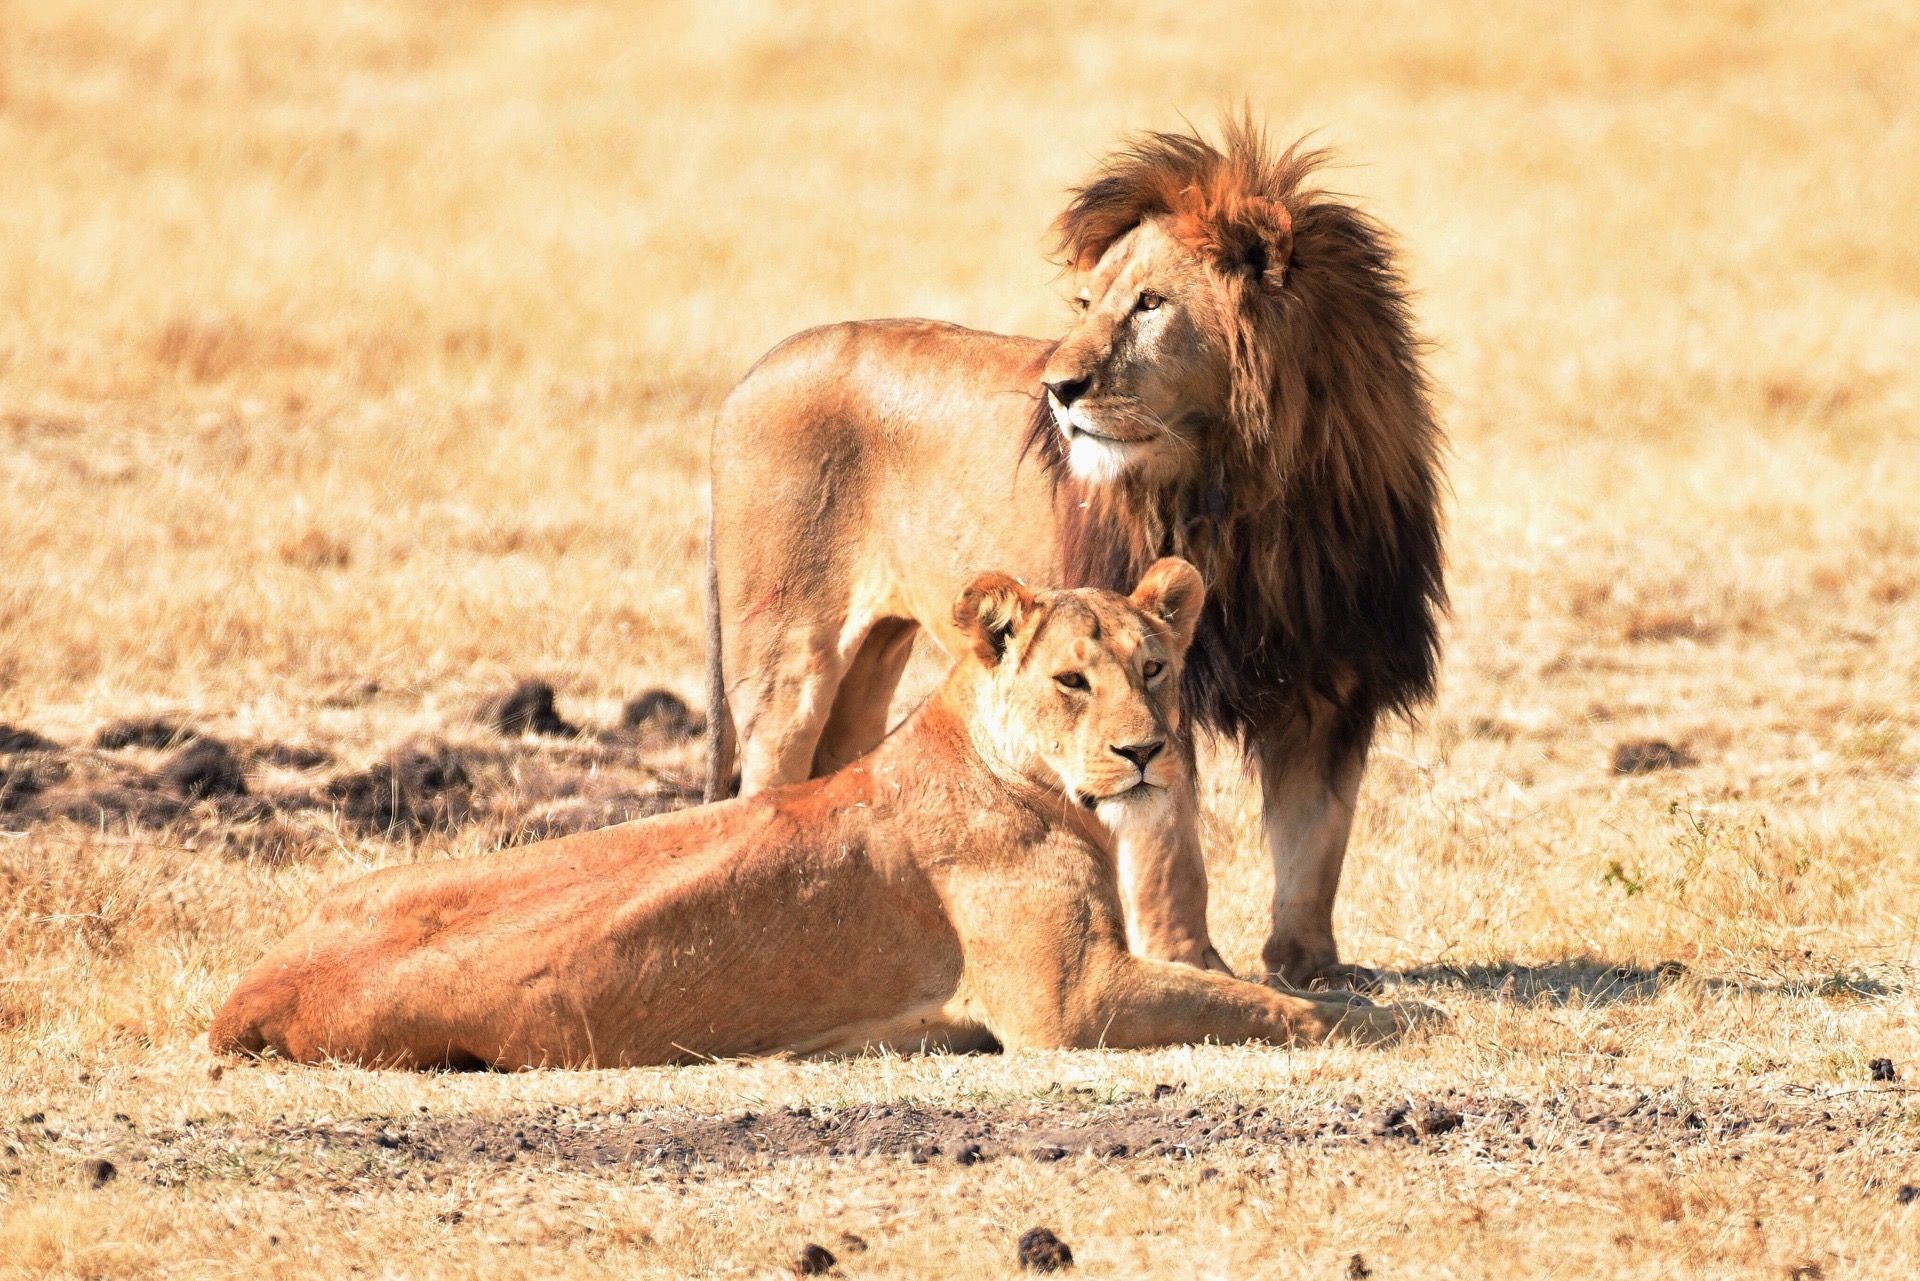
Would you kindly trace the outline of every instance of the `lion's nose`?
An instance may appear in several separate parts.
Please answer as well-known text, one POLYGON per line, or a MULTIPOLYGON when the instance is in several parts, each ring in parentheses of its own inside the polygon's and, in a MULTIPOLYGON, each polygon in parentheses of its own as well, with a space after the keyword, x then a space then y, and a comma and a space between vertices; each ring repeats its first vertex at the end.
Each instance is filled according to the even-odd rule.
POLYGON ((1114 746, 1111 750, 1134 764, 1143 776, 1151 760, 1160 753, 1164 745, 1163 741, 1156 740, 1121 746, 1114 746))
POLYGON ((1068 407, 1087 392, 1091 383, 1091 376, 1044 381, 1044 385, 1062 407, 1068 407))

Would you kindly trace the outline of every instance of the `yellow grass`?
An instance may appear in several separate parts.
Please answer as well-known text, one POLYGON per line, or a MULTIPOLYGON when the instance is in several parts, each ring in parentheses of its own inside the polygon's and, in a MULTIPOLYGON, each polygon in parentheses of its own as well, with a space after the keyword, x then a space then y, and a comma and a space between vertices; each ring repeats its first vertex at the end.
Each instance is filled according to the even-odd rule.
MULTIPOLYGON (((487 849, 495 828, 388 843, 320 822, 281 860, 200 822, 161 828, 8 821, 0 838, 0 1275, 760 1275, 845 1230, 868 1239, 845 1276, 1008 1275, 1024 1227, 1056 1227, 1088 1276, 1341 1276, 1357 1252, 1376 1276, 1893 1276, 1920 1273, 1917 1120, 1865 1064, 1885 1056, 1920 1080, 1920 372, 1920 19, 1909 4, 835 6, 813 18, 790 6, 12 0, 0 14, 0 714, 70 745, 129 713, 183 714, 222 738, 316 744, 360 764, 413 735, 461 736, 472 700, 522 674, 554 679, 570 715, 601 725, 639 688, 665 683, 698 704, 706 417, 724 390, 780 336, 831 318, 914 314, 1043 335, 1065 323, 1042 234, 1064 191, 1125 128, 1179 126, 1245 100, 1282 135, 1315 130, 1350 162, 1329 177, 1401 233, 1452 437, 1451 623, 1443 694, 1417 729, 1387 739, 1369 776, 1338 918, 1347 950, 1453 1014, 1452 1027, 1392 1051, 1196 1050, 459 1078, 233 1067, 215 1081, 194 1041, 238 973, 330 883, 378 863, 487 849), (1378 1107, 1457 1092, 1542 1107, 1598 1088, 1707 1101, 1762 1119, 1769 1146, 1676 1144, 1638 1160, 1567 1138, 1515 1155, 1472 1142, 1299 1143, 1189 1162, 808 1160, 703 1177, 476 1162, 422 1174, 275 1156, 270 1121, 438 1116, 513 1123, 530 1108, 736 1110, 899 1102, 1020 1108, 1076 1084, 1121 1101, 1172 1080, 1209 1106, 1378 1107), (137 1153, 190 1121, 229 1127, 235 1155, 168 1184, 137 1153), (1609 769, 1616 744, 1650 737, 1684 746, 1698 765, 1626 778, 1609 769), (1685 963, 1679 979, 1606 987, 1601 970, 1685 963), (127 1168, 96 1191, 79 1162, 110 1152, 127 1168), (1812 1123, 1860 1123, 1849 1145, 1812 1123)), ((1216 936, 1232 963, 1256 957, 1269 889, 1247 786, 1223 759, 1206 780, 1216 936)), ((692 770, 684 748, 648 768, 692 770)))

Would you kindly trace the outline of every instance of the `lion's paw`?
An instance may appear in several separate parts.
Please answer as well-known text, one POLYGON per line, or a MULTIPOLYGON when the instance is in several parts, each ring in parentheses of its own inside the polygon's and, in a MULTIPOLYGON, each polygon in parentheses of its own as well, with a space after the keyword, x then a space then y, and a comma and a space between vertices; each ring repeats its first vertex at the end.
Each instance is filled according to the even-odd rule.
POLYGON ((1282 991, 1323 993, 1328 992, 1372 993, 1382 991, 1384 984, 1378 972, 1366 966, 1335 961, 1315 966, 1290 965, 1270 970, 1259 978, 1265 985, 1282 991))

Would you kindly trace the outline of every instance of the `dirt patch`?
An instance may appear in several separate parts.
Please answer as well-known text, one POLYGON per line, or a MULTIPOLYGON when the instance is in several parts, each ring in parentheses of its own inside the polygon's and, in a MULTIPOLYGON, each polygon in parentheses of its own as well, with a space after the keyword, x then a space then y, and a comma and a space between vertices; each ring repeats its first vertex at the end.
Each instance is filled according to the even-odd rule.
POLYGON ((319 791, 320 800, 335 807, 346 822, 365 834, 407 835, 436 830, 450 830, 462 824, 474 812, 472 781, 460 753, 444 744, 404 747, 370 769, 338 776, 319 791))
POLYGON ((1023 1233, 1017 1243, 1016 1258, 1021 1269, 1049 1273, 1073 1266, 1074 1259, 1070 1247, 1051 1230, 1043 1227, 1034 1227, 1023 1233))
POLYGON ((0 722, 0 754, 38 753, 58 750, 59 744, 31 730, 0 722))
POLYGON ((1723 1160, 1761 1159, 1814 1176, 1837 1153, 1862 1144, 1904 1144, 1903 1098, 1888 1091, 1831 1097, 1764 1096, 1730 1087, 1709 1091, 1590 1087, 1532 1099, 1464 1094, 1389 1103, 1381 1098, 1298 1106, 1279 1098, 1264 1106, 1207 1100, 1179 1107, 1145 1098, 1103 1105, 1055 1095, 996 1107, 943 1108, 900 1102, 832 1109, 789 1107, 715 1115, 670 1108, 620 1113, 554 1105, 507 1117, 437 1116, 424 1111, 394 1117, 253 1123, 206 1120, 142 1131, 127 1127, 69 1128, 53 1139, 42 1126, 19 1125, 12 1141, 30 1161, 108 1155, 133 1177, 164 1185, 235 1177, 256 1162, 337 1172, 343 1163, 373 1178, 405 1179, 411 1173, 532 1162, 555 1168, 648 1168, 689 1175, 800 1160, 887 1160, 974 1165, 999 1161, 1181 1162, 1209 1155, 1251 1155, 1276 1145, 1307 1145, 1330 1151, 1373 1146, 1469 1153, 1481 1161, 1528 1162, 1555 1151, 1585 1150, 1612 1166, 1657 1163, 1704 1153, 1723 1160), (1411 1121, 1383 1132, 1378 1119, 1397 1108, 1411 1121))
POLYGON ((114 761, 91 758, 84 753, 44 754, 0 772, 0 812, 7 812, 11 821, 32 823, 64 819, 92 826, 117 823, 126 820, 157 826, 174 821, 187 807, 184 797, 166 788, 157 776, 114 761))
POLYGON ((1691 767, 1699 762, 1682 747, 1660 739, 1623 741, 1615 747, 1612 758, 1612 772, 1618 775, 1634 775, 1691 767))
POLYGON ((832 1271, 838 1261, 830 1251, 815 1243, 807 1243, 790 1266, 791 1272, 797 1276, 808 1276, 825 1275, 832 1271))
POLYGON ((526 680, 507 693, 489 702, 485 710, 485 719, 501 735, 514 736, 528 733, 558 737, 574 737, 580 733, 579 728, 562 719, 557 713, 555 705, 556 694, 552 686, 544 681, 526 680))
POLYGON ((334 759, 322 750, 277 744, 231 745, 199 732, 184 732, 164 721, 107 736, 129 748, 170 741, 177 746, 150 769, 135 755, 91 749, 11 754, 0 758, 0 811, 11 825, 66 821, 85 825, 169 828, 188 842, 212 841, 231 855, 284 863, 325 842, 334 824, 362 837, 400 841, 482 827, 493 830, 500 845, 513 845, 610 826, 699 802, 698 782, 650 766, 630 737, 607 741, 586 738, 485 747, 428 739, 405 743, 369 767, 337 773, 316 785, 263 785, 249 776, 265 764, 302 773, 322 769, 334 759))
POLYGON ((45 786, 34 762, 0 762, 0 814, 9 814, 23 808, 41 793, 45 786))
POLYGON ((294 771, 310 771, 330 765, 336 760, 330 752, 314 747, 280 743, 253 744, 248 750, 248 757, 256 763, 294 771))
POLYGON ((682 699, 668 690, 656 688, 645 692, 627 703, 622 710, 621 727, 631 733, 675 739, 694 737, 705 733, 705 718, 696 716, 682 699))
POLYGON ((164 763, 154 775, 166 787, 189 799, 246 796, 247 788, 242 763, 229 747, 214 738, 195 738, 164 763))
POLYGON ((198 736, 195 730, 164 718, 146 717, 117 720, 102 727, 95 736, 94 747, 104 750, 116 751, 134 748, 169 750, 198 736))

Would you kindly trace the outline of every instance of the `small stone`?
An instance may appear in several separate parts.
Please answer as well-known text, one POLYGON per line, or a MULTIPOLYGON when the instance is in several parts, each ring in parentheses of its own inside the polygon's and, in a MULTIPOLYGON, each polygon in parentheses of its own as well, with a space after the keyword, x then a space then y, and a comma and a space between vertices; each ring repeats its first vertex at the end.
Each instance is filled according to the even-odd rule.
POLYGON ((1064 1148, 1054 1145, 1049 1144, 1033 1147, 1028 1154, 1035 1160, 1050 1163, 1065 1159, 1068 1154, 1064 1148))
POLYGON ((1372 1271, 1366 1262, 1362 1254, 1356 1252, 1351 1254, 1347 1263, 1345 1274, 1349 1281, 1362 1281, 1371 1275, 1372 1271))
POLYGON ((811 1276, 824 1275, 834 1268, 837 1262, 836 1257, 822 1246, 812 1243, 805 1244, 791 1266, 792 1273, 797 1276, 811 1276))
POLYGON ((1869 1063, 1869 1076, 1872 1081, 1879 1082, 1891 1082, 1897 1079, 1897 1073, 1894 1063, 1889 1058, 1876 1058, 1869 1063))
POLYGON ((941 1149, 936 1145, 929 1145, 913 1144, 909 1150, 909 1158, 912 1164, 919 1165, 927 1164, 931 1157, 940 1155, 941 1149))
POLYGON ((1152 1092, 1152 1098, 1156 1101, 1163 1100, 1177 1093, 1181 1087, 1177 1085, 1164 1083, 1154 1085, 1152 1092))
POLYGON ((224 1065, 216 1063, 209 1067, 207 1075, 211 1081, 219 1081, 224 1075, 224 1065))
POLYGON ((975 1143, 970 1143, 963 1146, 955 1156, 956 1163, 965 1166, 969 1166, 979 1163, 985 1159, 979 1144, 975 1143))
POLYGON ((1459 1112, 1435 1105, 1430 1105, 1420 1113, 1416 1123, 1419 1133, 1426 1136, 1432 1136, 1447 1133, 1460 1127, 1464 1120, 1459 1112))
POLYGON ((99 1188, 115 1178, 118 1172, 116 1166, 111 1161, 101 1158, 95 1158, 85 1162, 82 1167, 84 1173, 92 1187, 99 1188))
POLYGON ((1073 1266, 1073 1257, 1070 1247, 1052 1231, 1044 1227, 1034 1227, 1022 1234, 1018 1241, 1017 1260, 1022 1270, 1049 1273, 1073 1266))
POLYGON ((1913 1203, 1916 1199, 1920 1199, 1920 1189, 1911 1184, 1902 1184, 1896 1192, 1896 1200, 1899 1205, 1906 1205, 1913 1203))
POLYGON ((854 1233, 843 1231, 838 1238, 843 1250, 848 1253, 858 1253, 865 1252, 869 1247, 865 1240, 854 1233))

